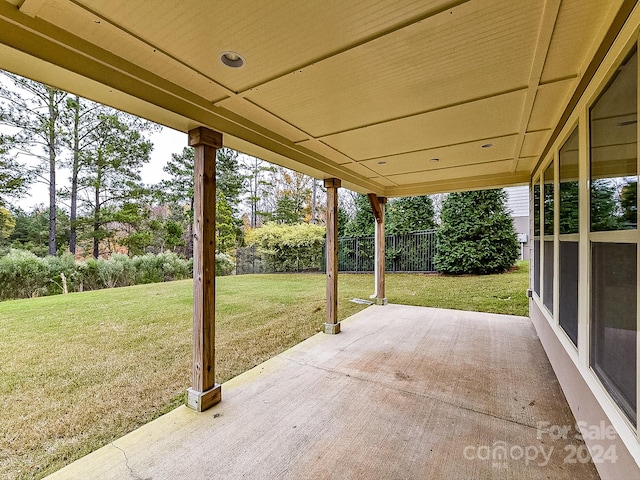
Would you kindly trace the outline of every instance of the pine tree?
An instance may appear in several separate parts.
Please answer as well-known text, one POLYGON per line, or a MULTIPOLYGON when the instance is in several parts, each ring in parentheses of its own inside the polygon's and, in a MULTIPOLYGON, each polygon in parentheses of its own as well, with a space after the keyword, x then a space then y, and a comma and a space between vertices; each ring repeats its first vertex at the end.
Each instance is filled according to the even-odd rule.
POLYGON ((1 72, 12 85, 10 89, 0 84, 0 123, 19 130, 12 137, 12 147, 21 153, 37 158, 41 164, 34 172, 36 177, 49 187, 49 226, 48 249, 49 256, 57 254, 56 236, 57 221, 56 216, 56 179, 58 155, 61 147, 64 134, 62 127, 61 116, 67 93, 46 85, 6 72, 1 72))
POLYGON ((0 134, 0 207, 6 204, 8 197, 12 197, 17 198, 25 194, 29 181, 29 172, 26 167, 17 162, 15 158, 9 154, 9 148, 12 142, 11 137, 0 134))
POLYGON ((450 274, 486 274, 504 272, 512 266, 518 257, 519 248, 512 221, 505 208, 506 193, 501 189, 449 194, 443 205, 441 215, 442 224, 437 234, 438 250, 435 258, 436 266, 440 272, 450 274))
POLYGON ((359 194, 354 198, 355 210, 355 215, 347 224, 345 228, 345 235, 349 237, 357 237, 370 236, 374 235, 375 227, 375 218, 369 201, 366 195, 359 194))
POLYGON ((78 182, 80 187, 91 193, 81 200, 88 214, 87 221, 92 229, 93 257, 98 259, 100 242, 110 237, 113 233, 107 228, 109 223, 114 221, 118 206, 143 193, 140 172, 142 166, 150 160, 150 155, 153 145, 142 133, 154 127, 147 122, 120 112, 114 112, 110 114, 101 114, 102 118, 97 129, 92 132, 99 140, 85 156, 86 166, 82 177, 78 182))
POLYGON ((432 200, 430 196, 423 196, 405 197, 392 200, 387 204, 386 217, 386 232, 393 235, 402 234, 424 230, 429 230, 435 228, 434 213, 434 208, 432 200))

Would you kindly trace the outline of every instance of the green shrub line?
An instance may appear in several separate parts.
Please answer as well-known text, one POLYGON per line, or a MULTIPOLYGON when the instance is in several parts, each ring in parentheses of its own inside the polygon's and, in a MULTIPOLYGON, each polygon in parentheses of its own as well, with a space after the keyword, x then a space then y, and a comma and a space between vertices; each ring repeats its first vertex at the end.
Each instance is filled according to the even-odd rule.
POLYGON ((262 255, 273 272, 296 272, 314 270, 318 271, 322 269, 325 240, 325 226, 304 223, 291 225, 287 224, 265 223, 261 228, 252 230, 247 236, 246 242, 249 246, 256 245, 262 255))
MULTIPOLYGON (((129 257, 122 254, 115 254, 107 259, 90 259, 86 261, 76 261, 70 253, 56 256, 39 257, 28 251, 13 249, 0 258, 0 300, 4 300, 54 295, 63 293, 65 283, 68 292, 75 292, 162 282, 192 278, 193 261, 184 259, 172 252, 168 252, 129 257)), ((223 254, 216 254, 216 275, 230 275, 234 269, 234 263, 230 256, 223 254)))

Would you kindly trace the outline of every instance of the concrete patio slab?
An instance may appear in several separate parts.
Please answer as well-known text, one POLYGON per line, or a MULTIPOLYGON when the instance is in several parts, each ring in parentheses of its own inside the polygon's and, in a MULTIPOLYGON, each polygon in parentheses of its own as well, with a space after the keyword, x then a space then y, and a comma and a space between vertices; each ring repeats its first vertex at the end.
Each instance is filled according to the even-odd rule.
POLYGON ((205 413, 179 408, 47 477, 51 479, 277 479, 363 478, 368 479, 548 479, 599 478, 593 465, 584 455, 586 448, 578 437, 575 422, 529 318, 396 305, 370 307, 342 322, 340 335, 319 334, 222 385, 223 401, 205 413))

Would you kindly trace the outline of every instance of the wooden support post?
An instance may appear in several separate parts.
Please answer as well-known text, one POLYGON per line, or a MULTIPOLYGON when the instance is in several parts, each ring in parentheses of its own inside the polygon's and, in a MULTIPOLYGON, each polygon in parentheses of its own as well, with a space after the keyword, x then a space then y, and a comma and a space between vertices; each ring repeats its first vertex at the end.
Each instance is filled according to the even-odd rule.
POLYGON ((375 241, 375 283, 375 292, 371 297, 377 305, 387 305, 387 300, 385 293, 385 224, 384 219, 385 215, 384 206, 386 202, 386 198, 370 193, 368 197, 370 203, 376 220, 375 241))
POLYGON ((338 190, 341 185, 341 180, 334 178, 324 179, 324 185, 327 191, 326 232, 326 314, 325 333, 330 334, 336 334, 340 332, 340 324, 337 319, 338 283, 338 240, 337 236, 338 190))
POLYGON ((193 362, 192 385, 187 392, 187 406, 199 412, 206 410, 221 401, 221 386, 215 383, 215 243, 216 223, 215 219, 216 199, 215 165, 217 149, 222 146, 222 134, 203 127, 189 131, 189 145, 195 148, 194 154, 194 207, 193 248, 194 270, 193 274, 194 296, 193 333, 193 362))

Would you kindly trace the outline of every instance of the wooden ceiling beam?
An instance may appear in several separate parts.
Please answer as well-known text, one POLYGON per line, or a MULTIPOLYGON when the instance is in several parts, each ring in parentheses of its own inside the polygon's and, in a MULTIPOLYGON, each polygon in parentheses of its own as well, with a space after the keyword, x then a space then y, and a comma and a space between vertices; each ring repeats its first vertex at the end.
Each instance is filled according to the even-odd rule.
POLYGON ((560 8, 561 0, 547 0, 544 9, 541 21, 540 28, 529 77, 529 81, 526 98, 521 117, 518 137, 514 151, 514 159, 511 171, 513 173, 517 171, 518 164, 535 101, 542 74, 554 31, 560 8))

